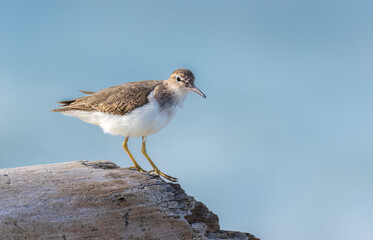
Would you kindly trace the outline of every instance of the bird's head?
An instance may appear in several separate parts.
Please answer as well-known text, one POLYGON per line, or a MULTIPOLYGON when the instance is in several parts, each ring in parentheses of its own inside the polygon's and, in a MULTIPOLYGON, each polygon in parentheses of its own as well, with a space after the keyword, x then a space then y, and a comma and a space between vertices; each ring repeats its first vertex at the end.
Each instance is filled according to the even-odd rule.
POLYGON ((194 75, 193 74, 190 70, 186 69, 176 69, 171 75, 167 82, 170 88, 188 93, 192 91, 197 93, 206 99, 206 95, 196 87, 194 83, 195 79, 194 75))

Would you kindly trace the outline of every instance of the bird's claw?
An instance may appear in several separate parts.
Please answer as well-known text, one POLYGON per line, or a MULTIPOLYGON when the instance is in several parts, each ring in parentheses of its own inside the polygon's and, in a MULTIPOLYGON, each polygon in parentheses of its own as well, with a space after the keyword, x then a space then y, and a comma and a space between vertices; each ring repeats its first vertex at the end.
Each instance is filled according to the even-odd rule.
POLYGON ((159 175, 168 180, 173 182, 177 182, 178 180, 177 178, 170 176, 166 174, 165 174, 159 170, 158 169, 154 169, 147 172, 150 173, 154 173, 155 175, 159 175))
POLYGON ((129 167, 129 169, 136 170, 142 172, 147 172, 139 166, 138 167, 134 166, 130 166, 132 167, 129 167))

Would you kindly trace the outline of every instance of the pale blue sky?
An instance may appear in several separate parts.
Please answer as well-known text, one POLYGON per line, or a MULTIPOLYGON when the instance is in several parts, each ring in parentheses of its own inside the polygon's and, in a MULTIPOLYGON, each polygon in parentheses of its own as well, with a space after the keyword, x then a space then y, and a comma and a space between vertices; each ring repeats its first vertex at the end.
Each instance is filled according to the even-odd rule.
MULTIPOLYGON (((183 188, 218 214, 222 228, 249 232, 265 240, 362 239, 373 239, 373 115, 372 110, 373 66, 373 2, 364 0, 282 1, 249 0, 239 1, 2 1, 0 5, 0 168, 81 160, 110 160, 125 168, 132 164, 121 147, 122 137, 105 135, 98 127, 49 111, 56 107, 55 101, 81 96, 77 89, 94 91, 129 81, 156 79, 166 79, 174 69, 183 67, 191 69, 195 73, 197 86, 206 93, 207 99, 191 94, 178 114, 169 126, 148 140, 148 152, 160 169, 170 175, 178 177, 183 188)), ((145 168, 151 169, 140 153, 140 139, 130 141, 131 150, 145 168)))

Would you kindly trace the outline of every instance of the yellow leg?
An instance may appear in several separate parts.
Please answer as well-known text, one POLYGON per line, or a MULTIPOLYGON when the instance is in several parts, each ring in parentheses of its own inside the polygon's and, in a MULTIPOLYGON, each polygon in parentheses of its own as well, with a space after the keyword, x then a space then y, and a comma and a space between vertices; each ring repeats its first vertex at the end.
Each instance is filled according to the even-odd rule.
POLYGON ((158 174, 167 179, 173 182, 177 182, 177 178, 167 175, 160 171, 156 166, 148 155, 146 151, 145 137, 142 137, 142 146, 141 150, 143 154, 147 159, 152 166, 154 170, 148 172, 153 172, 153 171, 157 174, 158 174))
POLYGON ((135 166, 129 167, 135 169, 142 172, 146 172, 147 171, 143 170, 134 158, 130 151, 129 151, 127 143, 128 143, 129 137, 126 137, 125 140, 122 145, 124 149, 127 153, 133 162, 135 166))

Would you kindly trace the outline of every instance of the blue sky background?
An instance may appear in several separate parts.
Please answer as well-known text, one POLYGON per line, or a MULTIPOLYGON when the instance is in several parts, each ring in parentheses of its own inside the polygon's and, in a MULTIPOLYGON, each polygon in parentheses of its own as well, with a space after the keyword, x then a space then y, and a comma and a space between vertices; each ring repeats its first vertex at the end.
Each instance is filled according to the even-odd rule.
MULTIPOLYGON (((160 169, 170 175, 178 177, 183 188, 218 214, 222 229, 246 231, 266 240, 361 239, 373 239, 373 156, 372 145, 373 128, 372 97, 373 83, 373 2, 361 0, 265 1, 254 0, 238 1, 12 1, 2 0, 0 7, 0 168, 81 160, 110 160, 125 168, 132 163, 121 147, 122 137, 105 135, 98 127, 49 111, 57 106, 54 102, 82 96, 77 89, 94 91, 129 81, 156 79, 166 79, 174 69, 183 67, 191 69, 195 73, 197 86, 207 94, 207 100, 191 93, 183 108, 167 128, 148 139, 148 152, 160 169)), ((140 139, 130 141, 130 148, 144 168, 151 169, 140 152, 140 139)))

